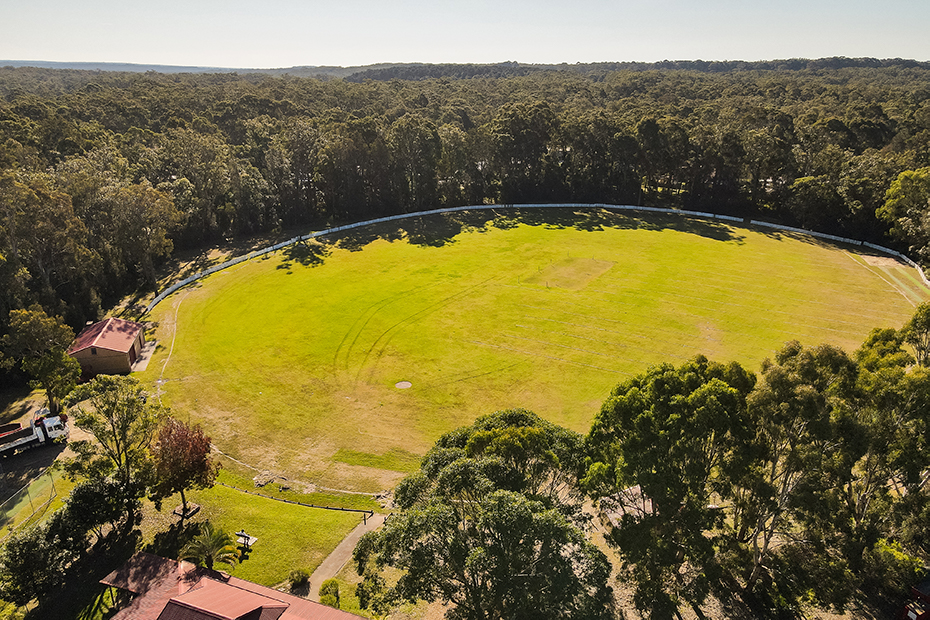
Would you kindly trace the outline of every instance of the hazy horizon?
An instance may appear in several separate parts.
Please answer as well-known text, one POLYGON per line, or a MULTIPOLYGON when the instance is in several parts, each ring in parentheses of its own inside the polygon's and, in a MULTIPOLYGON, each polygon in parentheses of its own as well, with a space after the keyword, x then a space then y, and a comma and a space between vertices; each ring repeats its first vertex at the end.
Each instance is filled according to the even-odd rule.
POLYGON ((4 18, 0 24, 0 58, 36 62, 73 62, 267 69, 307 66, 351 67, 385 63, 466 63, 487 64, 511 61, 532 64, 611 62, 655 62, 664 60, 747 61, 825 57, 930 59, 930 3, 890 0, 880 6, 861 0, 787 0, 775 8, 730 0, 642 2, 586 0, 570 5, 549 0, 494 3, 487 0, 466 4, 407 0, 401 3, 275 0, 260 6, 240 0, 170 0, 158 5, 130 0, 89 0, 79 5, 58 0, 38 0, 28 3, 0 0, 4 18))
POLYGON ((727 62, 742 63, 791 61, 792 60, 813 61, 826 60, 832 58, 848 58, 852 60, 865 60, 919 62, 923 63, 930 62, 912 58, 897 57, 891 58, 833 56, 813 58, 809 57, 769 58, 749 60, 740 58, 727 59, 720 61, 703 59, 677 58, 668 58, 657 61, 621 60, 607 60, 588 62, 529 63, 518 61, 505 60, 483 63, 474 63, 466 61, 451 63, 434 63, 418 61, 404 62, 378 62, 361 65, 296 65, 269 67, 253 67, 231 66, 225 67, 210 65, 179 65, 173 64, 83 60, 71 61, 64 61, 33 59, 0 59, 0 66, 18 66, 44 68, 55 68, 59 66, 72 67, 76 65, 127 67, 161 67, 177 69, 215 69, 219 71, 278 71, 290 69, 361 69, 400 65, 481 65, 494 66, 512 62, 522 66, 562 66, 608 64, 658 64, 664 62, 727 62))

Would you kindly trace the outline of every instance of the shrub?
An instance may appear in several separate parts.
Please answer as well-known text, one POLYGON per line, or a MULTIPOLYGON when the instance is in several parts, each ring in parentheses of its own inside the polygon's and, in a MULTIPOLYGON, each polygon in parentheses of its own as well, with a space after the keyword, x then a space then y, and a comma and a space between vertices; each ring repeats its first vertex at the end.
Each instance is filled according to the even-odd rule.
POLYGON ((321 603, 338 609, 340 606, 339 585, 337 579, 328 579, 322 583, 319 590, 320 600, 321 603))
POLYGON ((309 579, 309 573, 303 569, 295 569, 289 572, 288 579, 289 585, 292 590, 306 585, 309 579))

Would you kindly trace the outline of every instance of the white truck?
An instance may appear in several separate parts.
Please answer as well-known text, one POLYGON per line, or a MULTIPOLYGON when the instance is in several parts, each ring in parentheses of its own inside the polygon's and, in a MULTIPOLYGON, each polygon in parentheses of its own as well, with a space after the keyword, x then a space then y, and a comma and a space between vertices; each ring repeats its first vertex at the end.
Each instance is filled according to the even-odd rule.
POLYGON ((27 426, 17 423, 0 425, 0 456, 7 456, 15 453, 19 450, 24 450, 39 445, 43 445, 63 437, 66 442, 69 435, 68 421, 67 415, 52 416, 46 407, 34 413, 31 423, 27 426))

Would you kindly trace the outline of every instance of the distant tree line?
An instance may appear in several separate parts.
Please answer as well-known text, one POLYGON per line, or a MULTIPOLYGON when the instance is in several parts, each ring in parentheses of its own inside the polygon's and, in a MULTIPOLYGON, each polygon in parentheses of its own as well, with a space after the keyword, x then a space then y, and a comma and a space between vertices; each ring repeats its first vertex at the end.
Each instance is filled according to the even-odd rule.
POLYGON ((806 609, 862 610, 894 607, 908 587, 920 579, 930 555, 930 422, 925 414, 930 403, 930 304, 923 304, 903 330, 875 329, 853 355, 830 345, 807 347, 790 341, 763 363, 758 376, 736 362, 718 363, 699 356, 679 366, 660 363, 614 387, 584 438, 523 410, 501 411, 443 436, 424 458, 419 471, 406 477, 394 491, 399 513, 390 517, 383 529, 364 535, 355 549, 356 570, 364 578, 356 591, 362 606, 381 617, 402 601, 445 601, 449 620, 615 618, 607 559, 580 533, 585 526, 582 498, 594 499, 605 527, 588 528, 592 536, 603 536, 620 553, 617 580, 632 592, 632 602, 643 617, 659 620, 681 618, 681 608, 690 608, 699 619, 707 598, 714 595, 726 610, 743 604, 755 618, 805 617, 806 609))
POLYGON ((778 71, 833 70, 853 68, 930 68, 930 63, 901 59, 887 59, 833 57, 818 59, 788 59, 768 61, 731 61, 667 60, 656 62, 618 62, 542 64, 507 62, 492 64, 450 64, 404 63, 353 68, 344 74, 345 81, 361 83, 367 80, 419 80, 433 78, 445 78, 460 79, 481 77, 492 78, 523 76, 536 72, 549 71, 559 71, 586 74, 627 71, 677 70, 716 73, 727 73, 735 71, 778 71))
POLYGON ((913 61, 825 60, 763 63, 661 63, 645 67, 605 64, 537 69, 518 76, 525 64, 384 67, 383 80, 352 81, 262 75, 125 73, 0 67, 0 334, 8 330, 10 311, 37 304, 76 329, 131 290, 154 288, 156 266, 175 250, 294 227, 322 226, 404 212, 477 203, 592 202, 671 206, 770 219, 875 242, 896 243, 924 258, 930 146, 930 67, 913 61), (502 77, 487 77, 475 68, 497 67, 502 77), (886 193, 896 184, 894 199, 886 206, 886 193))

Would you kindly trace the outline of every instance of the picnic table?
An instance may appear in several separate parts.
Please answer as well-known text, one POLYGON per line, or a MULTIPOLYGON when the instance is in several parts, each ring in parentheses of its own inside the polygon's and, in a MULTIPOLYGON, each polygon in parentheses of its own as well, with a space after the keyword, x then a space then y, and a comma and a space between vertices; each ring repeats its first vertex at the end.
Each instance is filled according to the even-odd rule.
POLYGON ((252 546, 258 541, 257 537, 251 536, 247 534, 244 530, 242 530, 236 533, 237 539, 239 546, 243 547, 245 551, 250 551, 252 546))

